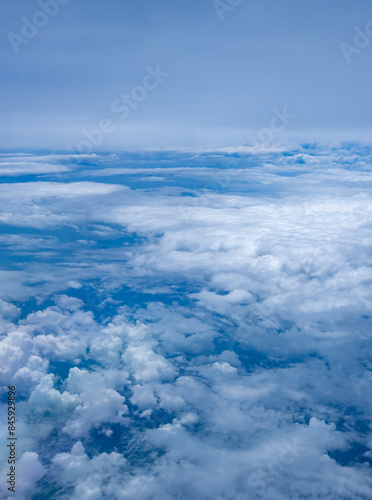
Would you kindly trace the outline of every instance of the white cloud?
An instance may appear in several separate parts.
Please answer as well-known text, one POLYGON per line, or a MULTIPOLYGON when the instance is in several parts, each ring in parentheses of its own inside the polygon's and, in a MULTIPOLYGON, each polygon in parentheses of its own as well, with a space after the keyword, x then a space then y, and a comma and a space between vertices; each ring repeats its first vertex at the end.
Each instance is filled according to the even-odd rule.
MULTIPOLYGON (((110 169, 85 171, 84 175, 114 178, 114 174, 126 175, 123 182, 138 182, 141 187, 81 181, 75 169, 72 183, 38 182, 3 185, 3 223, 28 229, 25 234, 0 236, 0 245, 21 252, 20 260, 3 264, 0 309, 0 371, 2 387, 14 382, 21 397, 18 429, 23 441, 22 455, 31 475, 25 475, 30 492, 59 488, 61 498, 168 499, 235 500, 305 498, 365 499, 372 497, 372 483, 369 475, 371 402, 367 395, 371 388, 370 312, 372 305, 371 282, 371 180, 368 151, 301 147, 293 151, 263 151, 257 157, 192 156, 189 168, 165 166, 123 170, 119 159, 111 159, 110 169), (170 184, 142 187, 141 177, 161 173, 170 184), (207 168, 198 161, 240 162, 236 169, 207 168), (37 262, 29 255, 42 249, 53 250, 53 261, 37 262), (227 169, 228 177, 217 176, 227 169)), ((107 160, 95 158, 101 167, 107 160)))

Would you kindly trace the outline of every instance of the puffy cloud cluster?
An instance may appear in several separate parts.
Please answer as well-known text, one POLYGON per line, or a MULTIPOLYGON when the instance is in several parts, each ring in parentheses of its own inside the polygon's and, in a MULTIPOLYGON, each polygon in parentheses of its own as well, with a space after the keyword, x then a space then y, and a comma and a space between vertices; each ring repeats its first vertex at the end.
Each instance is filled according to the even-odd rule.
MULTIPOLYGON (((174 155, 171 161, 166 153, 119 158, 94 159, 101 168, 89 165, 90 158, 85 158, 60 180, 50 176, 0 186, 8 205, 2 209, 3 287, 0 302, 0 375, 5 399, 6 385, 16 385, 18 397, 19 499, 192 499, 371 499, 371 403, 368 395, 372 387, 370 313, 372 304, 371 281, 371 188, 370 150, 360 147, 327 148, 307 145, 290 150, 223 152, 174 155)), ((2 496, 10 499, 2 480, 2 496)), ((3 462, 0 475, 3 479, 7 465, 3 462)), ((53 158, 63 166, 67 158, 53 158)))

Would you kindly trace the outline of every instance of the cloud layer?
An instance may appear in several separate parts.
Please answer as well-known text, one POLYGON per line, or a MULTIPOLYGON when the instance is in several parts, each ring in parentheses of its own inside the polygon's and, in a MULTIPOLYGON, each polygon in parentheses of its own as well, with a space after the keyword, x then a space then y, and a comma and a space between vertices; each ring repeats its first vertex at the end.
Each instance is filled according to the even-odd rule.
MULTIPOLYGON (((370 394, 372 382, 370 319, 371 305, 371 187, 370 150, 354 145, 335 147, 303 145, 293 149, 192 153, 70 157, 59 155, 3 158, 0 219, 1 224, 0 365, 1 385, 5 403, 6 385, 17 386, 18 494, 20 499, 175 499, 367 499, 372 497, 370 470, 372 455, 370 394), (15 166, 16 182, 9 182, 9 164, 15 166)), ((8 498, 4 479, 8 464, 2 463, 2 497, 8 498)))

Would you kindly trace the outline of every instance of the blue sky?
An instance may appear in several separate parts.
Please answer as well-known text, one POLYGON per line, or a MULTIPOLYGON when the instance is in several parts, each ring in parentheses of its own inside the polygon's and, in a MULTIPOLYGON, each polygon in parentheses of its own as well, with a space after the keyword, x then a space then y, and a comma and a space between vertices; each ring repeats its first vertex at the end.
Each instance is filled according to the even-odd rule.
POLYGON ((269 123, 273 108, 286 106, 296 117, 296 121, 280 133, 280 139, 366 139, 370 131, 371 101, 370 97, 371 49, 369 45, 353 54, 349 64, 340 48, 342 42, 353 44, 355 26, 363 29, 372 18, 370 2, 362 0, 357 2, 285 1, 264 0, 259 2, 245 0, 219 17, 213 0, 106 1, 71 0, 58 8, 59 12, 39 29, 35 37, 18 46, 19 52, 15 53, 9 40, 9 33, 21 34, 25 16, 29 21, 42 7, 35 0, 4 1, 1 8, 1 45, 2 70, 0 106, 2 110, 0 148, 47 148, 64 150, 67 144, 74 148, 82 137, 82 130, 96 128, 103 118, 115 121, 115 131, 107 135, 97 149, 163 148, 241 144, 269 123), (125 121, 111 113, 111 103, 123 93, 129 93, 143 81, 147 65, 158 65, 170 74, 157 89, 149 93, 125 121))
MULTIPOLYGON (((209 0, 103 1, 89 0, 8 0, 1 5, 0 164, 0 415, 6 415, 8 386, 16 386, 17 420, 17 500, 308 500, 366 500, 372 498, 372 370, 371 315, 372 305, 371 198, 370 93, 372 18, 370 2, 209 0)), ((7 488, 8 458, 0 452, 0 497, 9 500, 15 496, 7 488)), ((0 424, 0 448, 7 439, 7 427, 0 424)))

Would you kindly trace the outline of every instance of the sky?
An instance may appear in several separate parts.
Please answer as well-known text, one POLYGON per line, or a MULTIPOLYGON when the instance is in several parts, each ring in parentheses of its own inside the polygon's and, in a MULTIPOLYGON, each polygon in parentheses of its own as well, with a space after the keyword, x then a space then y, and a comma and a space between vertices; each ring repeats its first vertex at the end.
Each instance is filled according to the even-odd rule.
POLYGON ((181 0, 57 0, 6 0, 1 4, 0 169, 0 419, 7 417, 9 387, 15 387, 16 493, 9 491, 7 445, 11 431, 3 419, 0 426, 0 500, 320 500, 370 500, 372 496, 372 344, 371 340, 372 280, 372 150, 370 140, 372 6, 367 1, 181 0))
POLYGON ((1 148, 45 149, 81 152, 78 146, 84 138, 84 131, 96 130, 105 119, 112 122, 103 140, 93 145, 93 150, 154 149, 190 148, 238 145, 256 140, 258 133, 269 125, 273 110, 286 108, 296 118, 275 135, 274 140, 367 140, 371 129, 370 66, 371 49, 369 35, 360 35, 355 44, 356 27, 363 32, 372 19, 371 6, 367 0, 349 1, 303 1, 247 0, 216 3, 212 0, 147 0, 125 1, 71 0, 56 4, 52 1, 45 6, 50 14, 38 15, 43 9, 36 0, 5 0, 1 6, 0 56, 2 63, 0 90, 1 123, 1 148), (139 100, 126 116, 112 110, 112 103, 142 84, 149 65, 168 75, 145 95, 137 88, 139 100), (40 26, 24 28, 25 23, 34 21, 40 26), (27 38, 21 34, 26 29, 27 38))

